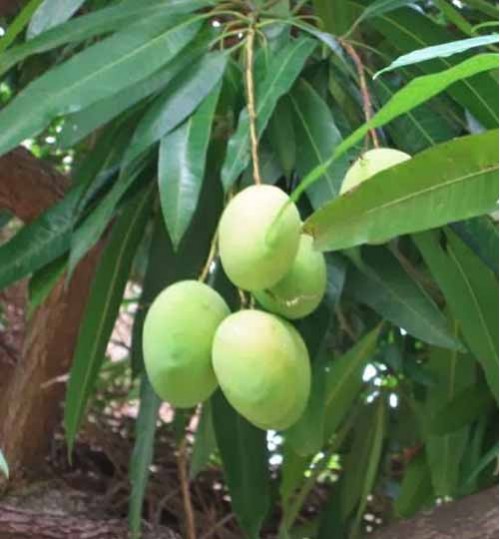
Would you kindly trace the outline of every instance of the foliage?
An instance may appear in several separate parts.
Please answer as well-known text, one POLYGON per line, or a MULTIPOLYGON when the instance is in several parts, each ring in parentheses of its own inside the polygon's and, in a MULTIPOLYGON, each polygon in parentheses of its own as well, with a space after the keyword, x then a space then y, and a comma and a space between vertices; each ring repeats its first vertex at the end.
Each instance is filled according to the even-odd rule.
MULTIPOLYGON (((498 69, 497 36, 489 31, 499 12, 494 3, 463 1, 459 9, 446 2, 368 0, 260 1, 149 0, 141 2, 68 1, 55 14, 50 2, 32 0, 0 37, 1 155, 22 143, 61 166, 72 162, 72 186, 63 199, 0 247, 0 287, 31 275, 32 310, 40 304, 65 270, 67 280, 84 255, 100 241, 104 247, 81 329, 67 391, 65 422, 70 449, 93 392, 128 280, 143 286, 133 332, 131 367, 141 386, 136 448, 131 458, 130 530, 139 534, 143 497, 152 459, 159 402, 145 377, 140 347, 145 308, 166 284, 204 274, 220 214, 229 197, 252 180, 251 128, 254 121, 263 180, 293 194, 316 248, 327 253, 328 291, 318 311, 295 324, 307 344, 312 361, 313 391, 303 419, 280 435, 280 465, 272 468, 265 435, 233 410, 219 391, 204 406, 194 445, 191 477, 203 472, 214 453, 220 456, 234 510, 247 537, 257 537, 277 507, 282 509, 280 539, 293 537, 296 521, 310 491, 326 477, 335 483, 321 513, 312 519, 310 537, 359 537, 369 494, 388 501, 388 517, 409 516, 440 498, 458 496, 489 486, 498 452, 492 421, 498 398, 498 251, 498 224, 494 214, 498 199, 498 69), (370 144, 397 148, 414 156, 411 160, 380 173, 349 193, 338 195, 349 164, 370 144), (249 36, 254 32, 253 66, 247 66, 249 36), (249 92, 256 99, 255 119, 249 104, 249 92), (339 463, 334 473, 330 467, 333 456, 339 463), (403 462, 403 474, 393 472, 403 462)), ((216 255, 208 267, 208 281, 238 310, 238 291, 227 281, 216 255)), ((0 451, 0 472, 8 471, 0 451)))

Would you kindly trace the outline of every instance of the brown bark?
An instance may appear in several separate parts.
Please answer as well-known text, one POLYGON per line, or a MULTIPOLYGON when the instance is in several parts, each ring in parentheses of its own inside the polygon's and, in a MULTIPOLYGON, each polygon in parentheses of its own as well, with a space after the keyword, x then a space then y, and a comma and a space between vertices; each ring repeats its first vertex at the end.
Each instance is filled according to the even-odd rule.
MULTIPOLYGON (((30 511, 22 510, 4 505, 0 505, 0 539, 124 539, 128 537, 127 524, 122 520, 95 520, 80 516, 76 517, 66 515, 46 514, 41 514, 30 511)), ((163 528, 157 532, 143 534, 143 539, 180 539, 178 535, 169 530, 163 528)))
POLYGON ((499 501, 498 486, 441 506, 428 513, 422 513, 411 519, 384 528, 374 536, 374 539, 497 539, 499 531, 499 510, 498 505, 499 501))
MULTIPOLYGON (((91 251, 76 269, 70 284, 65 288, 64 278, 56 285, 45 302, 32 317, 28 325, 22 354, 0 395, 0 443, 14 476, 21 470, 31 469, 44 459, 52 434, 60 416, 60 404, 64 394, 65 384, 54 382, 68 371, 73 354, 80 324, 99 253, 99 248, 91 251)), ((18 149, 0 158, 0 208, 7 208, 24 221, 30 221, 62 197, 69 183, 67 178, 35 158, 23 149, 18 149)))

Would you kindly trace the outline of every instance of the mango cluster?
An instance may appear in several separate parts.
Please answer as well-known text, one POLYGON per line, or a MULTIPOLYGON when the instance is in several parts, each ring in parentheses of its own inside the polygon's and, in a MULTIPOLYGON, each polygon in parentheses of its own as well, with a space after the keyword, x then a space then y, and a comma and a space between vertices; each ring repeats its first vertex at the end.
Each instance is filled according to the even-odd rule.
POLYGON ((147 314, 143 332, 143 348, 146 370, 156 392, 164 400, 178 407, 191 407, 208 398, 219 385, 230 404, 251 423, 262 429, 284 430, 294 424, 302 414, 309 398, 311 379, 309 354, 301 335, 289 321, 307 316, 319 306, 326 289, 327 279, 325 257, 313 249, 312 238, 301 233, 302 224, 296 207, 285 193, 277 187, 264 185, 247 187, 232 199, 223 213, 219 226, 219 254, 224 271, 235 286, 252 294, 263 309, 244 309, 232 314, 224 300, 215 290, 198 281, 181 281, 165 289, 156 299, 147 314))

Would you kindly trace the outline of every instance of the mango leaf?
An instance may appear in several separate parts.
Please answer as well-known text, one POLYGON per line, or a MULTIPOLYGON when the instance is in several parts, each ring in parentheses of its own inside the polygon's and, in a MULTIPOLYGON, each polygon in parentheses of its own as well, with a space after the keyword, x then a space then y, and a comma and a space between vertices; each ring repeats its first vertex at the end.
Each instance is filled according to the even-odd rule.
POLYGON ((479 461, 475 467, 470 473, 465 482, 465 485, 473 484, 476 479, 487 467, 493 463, 498 460, 499 454, 499 446, 498 442, 486 452, 479 461))
MULTIPOLYGON (((313 40, 306 38, 300 38, 288 44, 271 58, 265 79, 257 82, 256 103, 258 137, 262 135, 270 119, 280 97, 287 93, 300 73, 307 59, 313 51, 316 45, 313 40)), ((246 168, 250 160, 249 127, 249 120, 248 113, 245 108, 240 115, 237 130, 229 140, 227 152, 222 171, 222 182, 226 191, 230 188, 237 178, 246 168)))
POLYGON ((157 15, 88 48, 35 80, 4 108, 0 112, 0 123, 5 126, 0 135, 0 155, 12 149, 23 140, 37 134, 55 117, 80 110, 100 100, 110 96, 150 75, 171 59, 195 36, 201 25, 199 17, 186 20, 185 16, 171 15, 167 12, 163 15, 157 15))
POLYGON ((224 52, 212 52, 205 55, 174 79, 164 92, 154 100, 139 123, 134 133, 128 150, 124 158, 124 165, 129 163, 144 151, 171 131, 187 118, 214 89, 222 78, 228 61, 228 55, 224 52))
POLYGON ((351 34, 354 29, 362 22, 371 18, 377 17, 406 5, 413 3, 413 0, 375 0, 375 1, 366 6, 362 12, 348 31, 347 33, 351 34))
POLYGON ((86 0, 59 0, 55 2, 52 0, 43 0, 31 19, 27 32, 27 38, 28 40, 43 32, 68 20, 83 4, 86 0))
POLYGON ((67 264, 67 257, 63 255, 42 268, 33 275, 29 282, 29 301, 27 311, 28 318, 30 318, 36 309, 45 301, 56 284, 63 275, 67 264))
POLYGON ((205 167, 208 147, 216 108, 220 93, 221 84, 219 83, 189 119, 183 124, 162 138, 160 142, 158 178, 161 207, 169 235, 176 250, 191 222, 193 216, 197 206, 205 173, 205 167))
POLYGON ((422 508, 422 506, 427 504, 431 505, 434 498, 434 491, 429 468, 425 451, 420 451, 409 463, 406 468, 401 487, 401 491, 395 503, 395 508, 397 515, 403 518, 409 518, 422 508))
MULTIPOLYGON (((331 153, 342 141, 342 137, 334 121, 330 109, 308 82, 301 80, 290 94, 290 100, 293 106, 295 130, 297 141, 297 171, 299 176, 303 177, 317 166, 325 161, 331 153)), ((349 165, 348 156, 334 162, 324 174, 319 182, 310 187, 307 194, 315 209, 337 197, 343 179, 349 165)))
POLYGON ((395 69, 438 58, 448 57, 452 55, 464 52, 473 48, 482 47, 490 44, 497 43, 499 38, 498 34, 483 36, 455 41, 439 45, 432 46, 417 50, 399 57, 388 66, 375 74, 374 79, 384 73, 395 69))
POLYGON ((145 373, 141 380, 139 413, 135 425, 135 441, 130 463, 129 477, 131 484, 131 491, 128 516, 131 539, 139 539, 141 535, 141 528, 143 504, 147 484, 154 453, 154 444, 156 427, 159 409, 161 402, 159 398, 155 393, 145 373))
MULTIPOLYGON (((97 35, 117 30, 132 24, 143 18, 164 13, 166 5, 168 5, 169 16, 175 13, 187 13, 210 3, 202 0, 143 0, 139 6, 135 3, 127 6, 122 4, 102 9, 69 21, 9 50, 0 56, 0 75, 4 74, 10 68, 33 54, 38 54, 68 43, 78 42, 97 35)), ((5 36, 0 41, 3 45, 5 36)), ((38 4, 43 0, 37 0, 38 4)), ((9 27, 13 27, 13 22, 9 27)))
MULTIPOLYGON (((432 418, 437 410, 448 404, 462 391, 474 382, 475 372, 475 365, 472 358, 457 352, 433 348, 429 357, 426 367, 433 377, 435 382, 433 386, 428 389, 425 404, 425 418, 432 418)), ((440 436, 429 434, 426 440, 426 454, 436 495, 441 496, 456 496, 458 487, 460 463, 466 447, 469 429, 467 425, 454 432, 440 436)), ((456 334, 458 335, 458 324, 455 323, 456 334)))
POLYGON ((380 398, 372 404, 365 407, 359 420, 356 424, 352 446, 343 466, 343 473, 348 480, 344 484, 340 494, 341 514, 345 521, 357 508, 353 522, 353 535, 358 526, 367 503, 367 497, 371 494, 376 478, 379 467, 386 427, 386 404, 384 399, 380 398))
POLYGON ((451 312, 460 324, 462 334, 468 346, 482 366, 489 386, 492 393, 498 401, 498 309, 496 302, 498 291, 498 284, 493 275, 475 255, 452 233, 447 233, 448 245, 443 249, 436 233, 427 232, 413 236, 414 240, 433 276, 442 290, 451 312))
POLYGON ((349 3, 344 0, 313 0, 314 8, 317 15, 320 19, 325 30, 331 34, 338 36, 343 35, 348 29, 352 21, 352 8, 349 3))
MULTIPOLYGON (((370 26, 377 31, 384 35, 394 48, 401 53, 408 53, 418 49, 450 42, 456 38, 456 34, 447 30, 443 25, 436 24, 430 17, 412 8, 403 8, 370 21, 370 26)), ((489 73, 482 73, 471 79, 464 79, 446 88, 448 95, 462 107, 468 110, 486 129, 493 129, 498 127, 498 80, 489 73)), ((435 73, 449 68, 458 66, 464 55, 447 58, 439 58, 418 64, 417 68, 425 73, 435 73)), ((482 55, 477 55, 468 59, 474 61, 482 55)))
POLYGON ((297 488, 304 479, 304 475, 308 465, 310 462, 310 457, 301 456, 296 453, 286 439, 283 448, 283 462, 281 471, 280 495, 282 500, 284 513, 286 513, 289 507, 291 498, 297 488))
POLYGON ((193 448, 193 452, 190 461, 190 478, 193 479, 206 467, 212 455, 217 447, 213 422, 211 401, 207 401, 203 403, 201 415, 196 431, 195 440, 193 448))
POLYGON ((64 422, 69 453, 71 453, 77 432, 85 412, 87 401, 91 393, 101 365, 104 359, 107 346, 119 309, 132 264, 135 251, 142 235, 150 212, 152 188, 150 185, 129 201, 113 228, 111 237, 101 258, 92 286, 79 334, 69 380, 64 415, 64 422))
POLYGON ((485 216, 454 223, 450 225, 452 229, 469 248, 493 271, 498 275, 499 269, 499 238, 498 227, 489 216, 485 216))
POLYGON ((206 51, 213 33, 209 31, 201 31, 199 35, 172 60, 150 76, 119 92, 108 98, 101 100, 82 110, 66 117, 63 128, 58 140, 59 145, 63 148, 71 147, 94 130, 135 105, 146 97, 163 89, 206 51))
POLYGON ((0 39, 0 55, 14 42, 16 38, 24 29, 29 22, 33 14, 38 8, 43 0, 31 0, 20 12, 12 22, 8 25, 7 30, 0 39))
POLYGON ((279 160, 282 169, 286 177, 290 178, 295 166, 296 160, 296 146, 295 135, 292 122, 291 103, 285 95, 278 102, 271 118, 267 132, 270 144, 279 160))
POLYGON ((296 201, 306 189, 321 177, 334 161, 363 139, 370 130, 381 127, 429 100, 458 81, 462 80, 484 71, 498 69, 499 59, 497 54, 480 54, 442 72, 415 78, 399 91, 376 113, 372 119, 361 126, 340 144, 329 159, 311 171, 308 175, 295 190, 292 199, 296 201))
POLYGON ((9 476, 9 470, 8 465, 2 452, 0 448, 0 471, 8 480, 9 476))
POLYGON ((367 364, 374 356, 381 327, 378 326, 362 338, 346 353, 332 362, 328 369, 326 382, 325 443, 334 434, 351 409, 356 398, 359 394, 363 386, 362 374, 367 364))
POLYGON ((211 399, 213 410, 213 419, 217 443, 222 459, 225 477, 228 485, 233 507, 242 528, 250 539, 258 539, 259 533, 270 506, 270 481, 266 440, 266 432, 256 428, 236 413, 219 390, 211 399))
POLYGON ((498 199, 498 184, 495 180, 498 173, 498 129, 479 135, 466 136, 428 149, 406 162, 376 175, 353 191, 345 194, 314 213, 305 223, 305 230, 314 236, 316 248, 323 250, 338 250, 369 242, 383 242, 400 235, 436 227, 489 212, 494 208, 498 199))
POLYGON ((354 269, 348 280, 348 291, 357 302, 368 305, 385 318, 422 341, 441 347, 455 349, 461 348, 461 344, 451 332, 446 318, 422 286, 409 275, 401 265, 395 256, 386 249, 380 248, 368 248, 363 251, 363 260, 365 264, 358 269, 354 269))

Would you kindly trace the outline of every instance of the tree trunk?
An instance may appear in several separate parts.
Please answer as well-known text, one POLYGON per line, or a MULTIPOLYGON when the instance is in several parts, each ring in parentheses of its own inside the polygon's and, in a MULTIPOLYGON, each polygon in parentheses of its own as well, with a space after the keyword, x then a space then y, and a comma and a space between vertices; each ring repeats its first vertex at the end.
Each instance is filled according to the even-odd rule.
MULTIPOLYGON (((100 251, 99 247, 92 250, 76 269, 69 285, 65 288, 64 277, 56 285, 45 302, 32 317, 27 327, 26 336, 21 356, 7 379, 7 383, 2 384, 0 396, 0 443, 14 478, 19 472, 32 469, 44 460, 51 437, 60 417, 60 404, 63 398, 65 385, 55 381, 68 372, 73 354, 84 309, 100 251)), ((0 208, 7 208, 23 221, 29 222, 62 197, 69 184, 68 178, 38 160, 22 148, 0 158, 0 208)))
MULTIPOLYGON (((41 514, 30 511, 22 510, 4 505, 0 505, 0 539, 124 539, 128 537, 127 523, 122 520, 94 520, 87 517, 49 514, 41 514)), ((145 533, 142 539, 180 539, 178 535, 169 530, 163 528, 154 533, 145 533)))
POLYGON ((427 513, 422 513, 411 519, 384 528, 374 536, 374 539, 498 539, 499 529, 498 486, 450 503, 446 503, 427 513))

